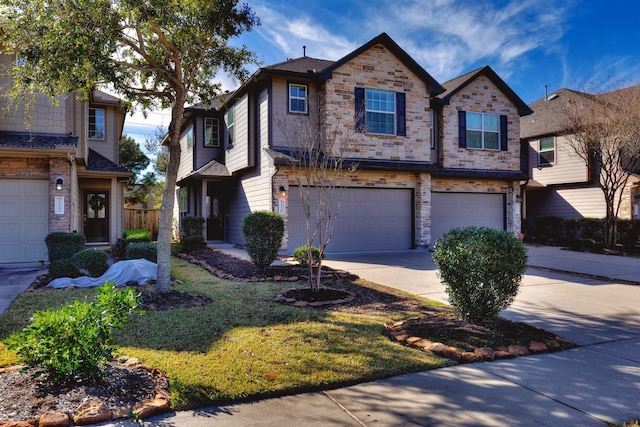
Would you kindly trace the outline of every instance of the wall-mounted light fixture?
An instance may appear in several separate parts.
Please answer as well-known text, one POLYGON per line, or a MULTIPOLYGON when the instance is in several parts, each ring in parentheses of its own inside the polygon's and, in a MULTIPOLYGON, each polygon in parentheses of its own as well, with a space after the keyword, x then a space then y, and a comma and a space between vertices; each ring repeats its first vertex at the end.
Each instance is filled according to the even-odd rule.
POLYGON ((57 191, 61 191, 63 186, 63 180, 60 178, 59 177, 56 181, 56 187, 55 187, 57 191))
POLYGON ((285 197, 286 195, 286 190, 284 186, 280 186, 279 189, 279 193, 281 197, 285 197))

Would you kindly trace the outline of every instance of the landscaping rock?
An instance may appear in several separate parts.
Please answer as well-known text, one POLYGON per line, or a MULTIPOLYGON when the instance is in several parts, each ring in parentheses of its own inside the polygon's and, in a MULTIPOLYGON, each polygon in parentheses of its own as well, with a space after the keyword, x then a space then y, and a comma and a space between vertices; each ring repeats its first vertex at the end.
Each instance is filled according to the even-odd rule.
POLYGON ((547 352, 548 348, 546 344, 536 341, 531 341, 528 348, 531 352, 536 353, 547 352))
POLYGON ((149 418, 149 417, 168 412, 170 408, 169 402, 165 399, 159 399, 157 398, 149 401, 142 402, 136 405, 133 410, 134 414, 143 419, 149 418))
POLYGON ((475 348, 474 352, 481 360, 485 360, 489 361, 494 360, 495 354, 494 350, 490 348, 486 347, 482 347, 480 348, 475 348))
POLYGON ((502 350, 498 350, 494 352, 494 359, 497 360, 510 359, 515 357, 513 354, 507 351, 502 350))
POLYGON ((96 401, 89 401, 84 403, 74 410, 72 414, 72 418, 75 425, 83 425, 94 424, 110 420, 112 419, 112 410, 102 402, 96 401))
POLYGON ((70 424, 70 419, 67 413, 62 413, 46 412, 40 417, 38 427, 68 427, 70 424))
POLYGON ((526 356, 530 354, 529 350, 526 347, 518 345, 510 345, 507 350, 515 356, 518 357, 526 356))
POLYGON ((34 419, 33 420, 17 421, 0 421, 0 427, 38 427, 38 420, 34 419))
POLYGON ((471 352, 467 351, 468 352, 462 352, 461 355, 461 361, 465 363, 474 363, 480 360, 480 358, 475 352, 471 352))

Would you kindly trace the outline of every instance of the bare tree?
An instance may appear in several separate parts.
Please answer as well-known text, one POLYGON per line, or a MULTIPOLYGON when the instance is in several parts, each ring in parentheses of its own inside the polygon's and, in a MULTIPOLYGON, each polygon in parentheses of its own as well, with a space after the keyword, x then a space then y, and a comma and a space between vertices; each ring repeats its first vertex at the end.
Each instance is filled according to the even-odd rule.
POLYGON ((621 89, 622 85, 617 84, 616 90, 600 91, 595 94, 574 98, 564 109, 565 130, 563 134, 573 152, 583 161, 597 181, 600 188, 603 192, 606 204, 606 212, 604 228, 604 243, 607 248, 614 248, 617 241, 617 223, 623 198, 622 194, 633 173, 637 173, 640 168, 640 86, 634 86, 621 89))
POLYGON ((320 292, 322 261, 332 237, 334 226, 338 217, 343 191, 344 180, 356 171, 358 166, 357 161, 348 161, 349 148, 353 143, 354 123, 340 117, 335 113, 318 111, 317 106, 311 106, 309 116, 290 116, 276 121, 290 148, 289 157, 292 178, 298 189, 306 221, 307 258, 309 270, 309 285, 312 292, 320 292), (319 249, 318 263, 315 265, 312 249, 313 245, 319 249))

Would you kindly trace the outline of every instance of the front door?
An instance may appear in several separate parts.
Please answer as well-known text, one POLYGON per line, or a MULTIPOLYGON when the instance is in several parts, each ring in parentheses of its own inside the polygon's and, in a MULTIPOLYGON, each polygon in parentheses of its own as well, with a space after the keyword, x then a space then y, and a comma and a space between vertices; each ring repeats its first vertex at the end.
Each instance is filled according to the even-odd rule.
POLYGON ((108 213, 108 192, 102 191, 89 191, 85 193, 84 202, 84 233, 88 242, 105 242, 109 240, 108 213))
POLYGON ((224 211, 221 197, 217 194, 212 194, 207 196, 207 200, 209 216, 207 220, 207 240, 224 240, 224 211))

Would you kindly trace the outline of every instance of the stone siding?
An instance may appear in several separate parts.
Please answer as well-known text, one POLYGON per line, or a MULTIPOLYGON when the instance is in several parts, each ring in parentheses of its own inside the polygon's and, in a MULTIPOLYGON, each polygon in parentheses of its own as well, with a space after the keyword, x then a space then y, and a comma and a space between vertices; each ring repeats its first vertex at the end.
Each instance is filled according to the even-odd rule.
POLYGON ((357 158, 414 161, 431 161, 431 152, 429 134, 431 126, 429 122, 429 94, 425 84, 419 79, 400 61, 382 45, 377 45, 333 71, 332 78, 326 82, 320 103, 325 115, 325 121, 329 123, 337 122, 348 129, 354 129, 355 103, 355 87, 370 88, 405 93, 406 117, 406 136, 378 135, 352 132, 349 136, 349 145, 344 156, 357 158))
POLYGON ((443 167, 452 168, 515 171, 520 169, 520 119, 517 109, 509 99, 486 77, 480 76, 465 87, 452 97, 450 104, 443 107, 443 119, 441 159, 443 167), (458 125, 458 111, 464 111, 490 113, 507 116, 508 151, 459 148, 458 125))

